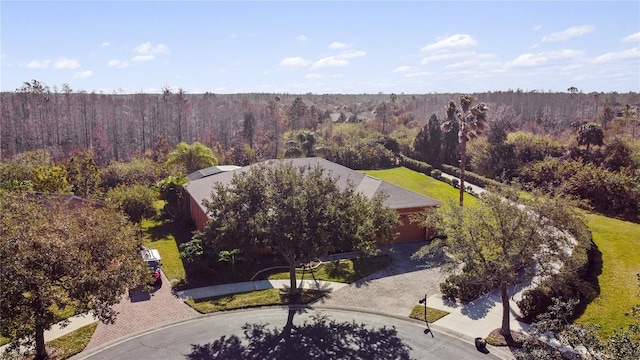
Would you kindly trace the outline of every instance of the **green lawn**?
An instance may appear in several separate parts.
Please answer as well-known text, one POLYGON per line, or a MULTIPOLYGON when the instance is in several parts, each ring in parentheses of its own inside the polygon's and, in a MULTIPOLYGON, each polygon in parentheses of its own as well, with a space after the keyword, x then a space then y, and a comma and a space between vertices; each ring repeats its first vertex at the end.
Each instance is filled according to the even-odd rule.
MULTIPOLYGON (((256 291, 222 296, 218 297, 196 300, 186 300, 185 302, 197 311, 204 314, 220 311, 261 306, 278 305, 285 305, 290 303, 287 296, 280 296, 280 289, 267 289, 269 290, 256 291)), ((327 292, 306 289, 302 291, 302 299, 299 303, 305 304, 313 301, 325 295, 327 292)))
MULTIPOLYGON (((144 245, 150 248, 158 249, 162 259, 162 270, 172 285, 183 281, 186 277, 184 266, 180 256, 175 234, 178 229, 178 225, 164 220, 158 216, 153 219, 143 219, 141 226, 142 230, 145 234, 144 245)), ((160 200, 157 205, 160 209, 164 203, 160 200)))
MULTIPOLYGON (((338 262, 330 262, 324 263, 313 270, 313 275, 317 280, 347 283, 352 283, 362 278, 378 271, 390 265, 392 261, 390 257, 385 255, 368 258, 349 260, 342 260, 338 262)), ((270 274, 264 274, 265 277, 271 280, 280 279, 289 279, 289 271, 278 270, 270 274)), ((304 275, 306 279, 313 279, 312 275, 307 271, 304 275)), ((302 270, 297 270, 297 277, 299 280, 302 276, 302 270)))
MULTIPOLYGON (((600 334, 605 337, 609 337, 615 330, 632 322, 631 317, 625 315, 635 305, 640 304, 640 290, 636 274, 640 272, 640 224, 631 223, 595 214, 587 214, 588 227, 592 230, 594 241, 602 253, 603 269, 598 278, 600 289, 600 295, 591 303, 587 307, 583 315, 576 322, 580 324, 595 324, 601 326, 600 334)), ((422 174, 405 168, 397 168, 385 170, 363 171, 367 174, 444 202, 448 199, 458 199, 459 191, 444 183, 422 174)), ((465 204, 473 205, 479 202, 474 197, 465 195, 465 204)))
MULTIPOLYGON (((368 175, 383 180, 401 187, 432 198, 445 203, 450 200, 458 201, 459 197, 459 190, 446 183, 412 170, 402 167, 397 168, 380 170, 367 170, 362 172, 368 175)), ((470 206, 478 205, 478 200, 472 195, 465 193, 464 202, 470 206)))
POLYGON ((608 338, 614 330, 631 323, 631 317, 625 315, 635 305, 640 304, 640 289, 636 275, 640 270, 640 225, 595 214, 587 214, 588 225, 592 231, 594 241, 602 253, 602 261, 603 265, 602 272, 598 277, 600 289, 600 295, 588 305, 583 315, 576 321, 580 324, 597 324, 601 326, 600 335, 608 338))
POLYGON ((61 351, 56 359, 61 360, 66 359, 83 351, 88 344, 97 326, 98 322, 94 322, 94 323, 87 325, 61 337, 47 342, 47 346, 54 347, 61 351))
MULTIPOLYGON (((449 312, 429 307, 427 307, 427 312, 426 316, 429 323, 432 323, 445 316, 449 314, 449 312)), ((424 305, 416 305, 413 309, 409 317, 418 320, 425 321, 424 305)))

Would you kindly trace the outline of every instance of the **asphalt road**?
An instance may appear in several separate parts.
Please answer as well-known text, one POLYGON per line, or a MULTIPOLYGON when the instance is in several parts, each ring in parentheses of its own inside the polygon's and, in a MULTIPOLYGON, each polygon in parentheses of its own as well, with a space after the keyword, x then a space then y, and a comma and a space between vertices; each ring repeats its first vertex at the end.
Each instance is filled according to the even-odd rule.
POLYGON ((97 349, 75 357, 73 359, 119 359, 123 360, 166 359, 341 359, 498 359, 495 355, 478 352, 473 344, 437 331, 432 334, 425 333, 426 325, 391 317, 350 311, 323 309, 308 309, 267 308, 261 309, 227 312, 192 320, 145 333, 101 350, 97 349))

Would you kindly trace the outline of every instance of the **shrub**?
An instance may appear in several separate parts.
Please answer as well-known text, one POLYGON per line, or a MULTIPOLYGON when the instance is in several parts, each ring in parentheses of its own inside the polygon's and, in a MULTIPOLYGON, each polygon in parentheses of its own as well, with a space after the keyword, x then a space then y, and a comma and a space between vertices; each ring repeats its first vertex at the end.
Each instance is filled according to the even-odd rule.
POLYGON ((598 267, 601 261, 599 252, 590 238, 576 236, 578 242, 574 248, 571 256, 558 273, 543 280, 538 287, 524 292, 522 298, 518 303, 519 308, 526 319, 531 321, 547 310, 552 303, 552 298, 556 297, 563 300, 576 299, 580 301, 576 314, 572 314, 573 318, 577 316, 579 311, 583 311, 586 304, 597 296, 597 275, 594 268, 598 267))
POLYGON ((400 156, 402 165, 407 168, 424 174, 428 176, 432 175, 433 168, 432 166, 424 162, 419 161, 408 157, 403 155, 400 156))
POLYGON ((453 301, 457 299, 464 303, 470 302, 485 294, 485 293, 491 289, 488 289, 485 281, 483 281, 481 276, 473 273, 464 273, 451 275, 440 285, 440 289, 445 299, 451 300, 453 301))
MULTIPOLYGON (((465 171, 465 181, 484 188, 489 187, 494 187, 498 188, 504 185, 497 181, 481 176, 470 171, 465 171)), ((460 173, 459 168, 446 164, 442 164, 441 169, 443 172, 453 176, 459 177, 460 173)))
POLYGON ((107 192, 107 200, 120 208, 129 218, 133 222, 139 222, 144 218, 150 218, 156 215, 156 210, 153 203, 158 199, 158 193, 152 189, 146 186, 139 184, 131 186, 126 186, 122 185, 112 189, 107 192))
POLYGON ((431 176, 436 179, 439 180, 441 179, 442 175, 442 171, 438 170, 439 169, 435 169, 431 172, 431 176))
POLYGON ((149 159, 143 158, 138 159, 133 159, 129 162, 120 162, 112 161, 102 173, 102 179, 101 186, 106 190, 122 185, 130 185, 139 184, 151 186, 161 179, 165 176, 164 172, 159 165, 149 159))

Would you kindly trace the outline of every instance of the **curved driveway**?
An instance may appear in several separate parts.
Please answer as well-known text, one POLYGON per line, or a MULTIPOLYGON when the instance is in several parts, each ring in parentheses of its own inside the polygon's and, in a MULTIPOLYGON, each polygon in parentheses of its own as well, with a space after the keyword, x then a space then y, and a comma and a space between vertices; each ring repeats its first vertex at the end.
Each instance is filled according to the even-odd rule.
POLYGON ((227 312, 191 320, 142 334, 104 348, 99 347, 81 354, 76 358, 93 360, 106 359, 138 360, 143 359, 209 359, 213 358, 236 359, 256 358, 265 359, 305 359, 309 358, 392 359, 497 359, 495 355, 478 352, 473 344, 440 332, 434 329, 432 334, 426 333, 424 324, 393 317, 344 310, 276 307, 260 309, 227 312), (246 324, 258 324, 247 331, 242 327, 246 324))

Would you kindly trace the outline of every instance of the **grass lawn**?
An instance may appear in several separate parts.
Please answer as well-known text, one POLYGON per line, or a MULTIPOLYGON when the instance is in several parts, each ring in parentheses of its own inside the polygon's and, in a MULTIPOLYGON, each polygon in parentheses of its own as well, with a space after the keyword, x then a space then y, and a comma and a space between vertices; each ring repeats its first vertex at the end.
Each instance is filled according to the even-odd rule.
MULTIPOLYGON (((427 307, 427 319, 430 324, 445 316, 450 313, 442 310, 427 307)), ((423 321, 425 321, 424 305, 416 305, 409 316, 411 318, 423 321)))
MULTIPOLYGON (((185 302, 197 311, 204 314, 227 310, 274 305, 285 305, 290 303, 288 297, 280 297, 280 289, 267 289, 269 290, 256 291, 196 300, 186 300, 185 302)), ((299 303, 305 304, 313 301, 325 295, 327 292, 305 289, 301 289, 302 299, 299 303)))
MULTIPOLYGON (((145 235, 144 244, 146 247, 158 249, 162 259, 162 270, 172 285, 183 281, 186 277, 184 266, 179 254, 179 251, 176 239, 176 233, 181 230, 178 225, 166 221, 158 216, 153 219, 143 219, 141 227, 145 235)), ((159 201, 156 206, 161 209, 164 203, 163 201, 159 201)))
MULTIPOLYGON (((363 171, 363 173, 388 182, 445 203, 450 200, 458 201, 459 197, 459 190, 444 182, 423 174, 403 167, 380 170, 371 170, 363 171)), ((471 195, 465 192, 464 203, 469 206, 473 206, 478 204, 478 200, 471 195)))
POLYGON ((593 239, 601 252, 603 265, 602 272, 598 277, 600 289, 600 295, 588 305, 582 316, 576 322, 580 324, 596 324, 601 326, 600 335, 606 337, 611 336, 614 330, 631 323, 633 318, 624 315, 635 305, 640 304, 640 289, 636 274, 640 272, 640 225, 595 214, 588 214, 586 218, 593 235, 593 239))
POLYGON ((98 323, 94 321, 94 323, 87 325, 61 337, 47 342, 46 346, 55 348, 59 350, 57 359, 60 360, 66 359, 83 351, 88 344, 96 328, 98 323))
MULTIPOLYGON (((362 278, 378 271, 390 265, 392 261, 388 255, 367 258, 348 260, 342 260, 338 262, 331 262, 323 263, 313 270, 313 274, 317 280, 347 283, 352 283, 362 278)), ((259 278, 272 280, 281 279, 289 279, 289 272, 279 269, 270 273, 266 273, 259 278)), ((312 279, 312 274, 306 271, 304 275, 306 279, 312 279)), ((299 280, 302 276, 302 270, 296 270, 297 276, 299 280)))

